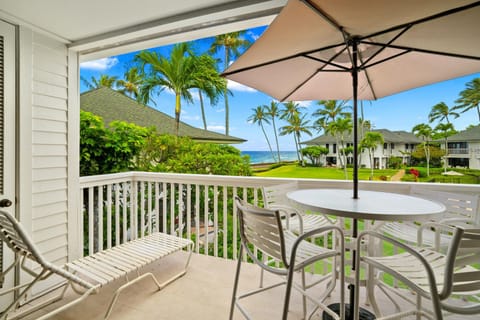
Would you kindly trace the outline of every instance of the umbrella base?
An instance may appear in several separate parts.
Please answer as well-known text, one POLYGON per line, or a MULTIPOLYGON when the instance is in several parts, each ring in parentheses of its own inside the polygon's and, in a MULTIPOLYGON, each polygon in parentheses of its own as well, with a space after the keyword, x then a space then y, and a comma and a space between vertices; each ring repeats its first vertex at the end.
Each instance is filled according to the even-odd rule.
MULTIPOLYGON (((375 315, 367 310, 362 308, 360 308, 359 313, 359 319, 361 320, 365 320, 376 319, 375 315)), ((347 320, 353 319, 353 315, 351 314, 350 313, 350 309, 349 304, 345 304, 345 319, 349 319, 347 320)), ((338 314, 340 314, 340 305, 339 303, 335 303, 328 306, 331 310, 338 314)), ((333 319, 328 313, 324 312, 322 318, 324 320, 329 320, 333 319)))

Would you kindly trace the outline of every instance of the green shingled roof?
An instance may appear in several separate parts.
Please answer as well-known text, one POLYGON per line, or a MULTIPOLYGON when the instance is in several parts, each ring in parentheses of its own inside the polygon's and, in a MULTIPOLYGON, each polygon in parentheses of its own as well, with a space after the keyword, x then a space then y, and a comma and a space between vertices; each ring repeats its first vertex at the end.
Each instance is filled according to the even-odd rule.
MULTIPOLYGON (((391 131, 387 129, 376 129, 372 132, 378 132, 382 134, 384 138, 385 143, 419 143, 422 141, 413 134, 409 132, 405 131, 391 131)), ((301 144, 310 145, 322 145, 328 143, 336 143, 336 138, 328 134, 324 134, 313 139, 307 141, 301 142, 301 144)), ((345 142, 353 141, 353 137, 350 135, 345 136, 345 142)))
MULTIPOLYGON (((157 110, 139 103, 132 99, 110 88, 104 87, 82 93, 80 97, 80 104, 81 110, 90 112, 103 118, 106 125, 113 121, 118 120, 136 124, 143 127, 155 127, 158 133, 163 134, 174 134, 175 130, 175 119, 157 110)), ((198 142, 206 142, 224 144, 233 144, 245 142, 246 140, 194 127, 180 121, 179 130, 179 136, 187 136, 198 142)))
POLYGON ((479 125, 472 127, 458 133, 449 137, 448 136, 448 141, 453 142, 467 142, 480 141, 480 125, 479 125))

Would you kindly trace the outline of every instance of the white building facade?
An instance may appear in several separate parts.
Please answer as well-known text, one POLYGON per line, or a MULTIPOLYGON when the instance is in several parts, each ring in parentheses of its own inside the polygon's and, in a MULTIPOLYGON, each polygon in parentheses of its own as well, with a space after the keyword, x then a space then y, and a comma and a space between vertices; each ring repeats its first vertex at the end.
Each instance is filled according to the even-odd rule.
MULTIPOLYGON (((407 165, 410 163, 411 153, 418 144, 422 141, 411 133, 404 131, 392 131, 385 129, 371 130, 382 134, 385 142, 381 145, 379 144, 375 149, 373 155, 373 164, 367 150, 359 154, 361 167, 383 169, 388 168, 388 162, 391 157, 397 157, 401 158, 402 163, 407 165)), ((326 165, 336 165, 340 163, 339 156, 340 156, 339 151, 341 145, 334 136, 327 135, 322 135, 311 140, 303 142, 302 144, 309 145, 317 145, 326 147, 330 152, 326 155, 326 165)), ((352 146, 351 137, 347 137, 344 141, 350 141, 344 143, 345 147, 352 146)), ((347 163, 351 164, 353 160, 350 155, 347 163)))

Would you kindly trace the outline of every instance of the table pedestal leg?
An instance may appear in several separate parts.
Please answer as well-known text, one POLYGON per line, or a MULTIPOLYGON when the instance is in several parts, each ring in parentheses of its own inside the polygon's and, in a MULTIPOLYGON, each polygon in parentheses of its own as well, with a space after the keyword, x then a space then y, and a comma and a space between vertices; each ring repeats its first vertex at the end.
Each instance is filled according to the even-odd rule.
MULTIPOLYGON (((349 299, 350 303, 345 305, 345 319, 350 320, 354 318, 354 303, 355 299, 354 298, 355 288, 353 284, 350 284, 349 287, 350 295, 349 299)), ((376 319, 375 315, 367 310, 359 307, 359 320, 365 320, 376 319)), ((358 235, 358 223, 357 219, 353 219, 353 223, 352 238, 356 239, 358 235)), ((330 305, 329 304, 329 308, 335 312, 335 313, 340 314, 340 303, 335 303, 330 305)), ((356 256, 356 252, 355 248, 352 252, 352 271, 355 271, 356 265, 355 266, 356 256)), ((333 319, 328 313, 324 312, 322 319, 327 320, 333 319)))

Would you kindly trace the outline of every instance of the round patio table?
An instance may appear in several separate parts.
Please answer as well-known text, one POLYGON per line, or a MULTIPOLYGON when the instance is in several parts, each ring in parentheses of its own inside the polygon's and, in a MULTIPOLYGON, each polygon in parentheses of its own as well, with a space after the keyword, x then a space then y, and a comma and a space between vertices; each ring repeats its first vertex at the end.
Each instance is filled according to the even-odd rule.
MULTIPOLYGON (((289 200, 295 203, 315 212, 343 217, 352 218, 354 223, 352 238, 357 238, 357 219, 398 221, 427 219, 444 212, 446 208, 443 204, 410 195, 373 191, 358 190, 358 198, 354 199, 352 189, 304 189, 289 192, 286 196, 289 200)), ((350 285, 350 306, 347 310, 347 319, 353 319, 353 294, 354 290, 353 285, 350 285)), ((365 310, 361 310, 361 319, 375 319, 374 315, 365 310)), ((352 259, 352 270, 355 270, 354 260, 356 254, 353 250, 352 259)), ((332 309, 340 309, 337 303, 332 309)), ((328 314, 324 313, 324 319, 328 319, 328 314)))

